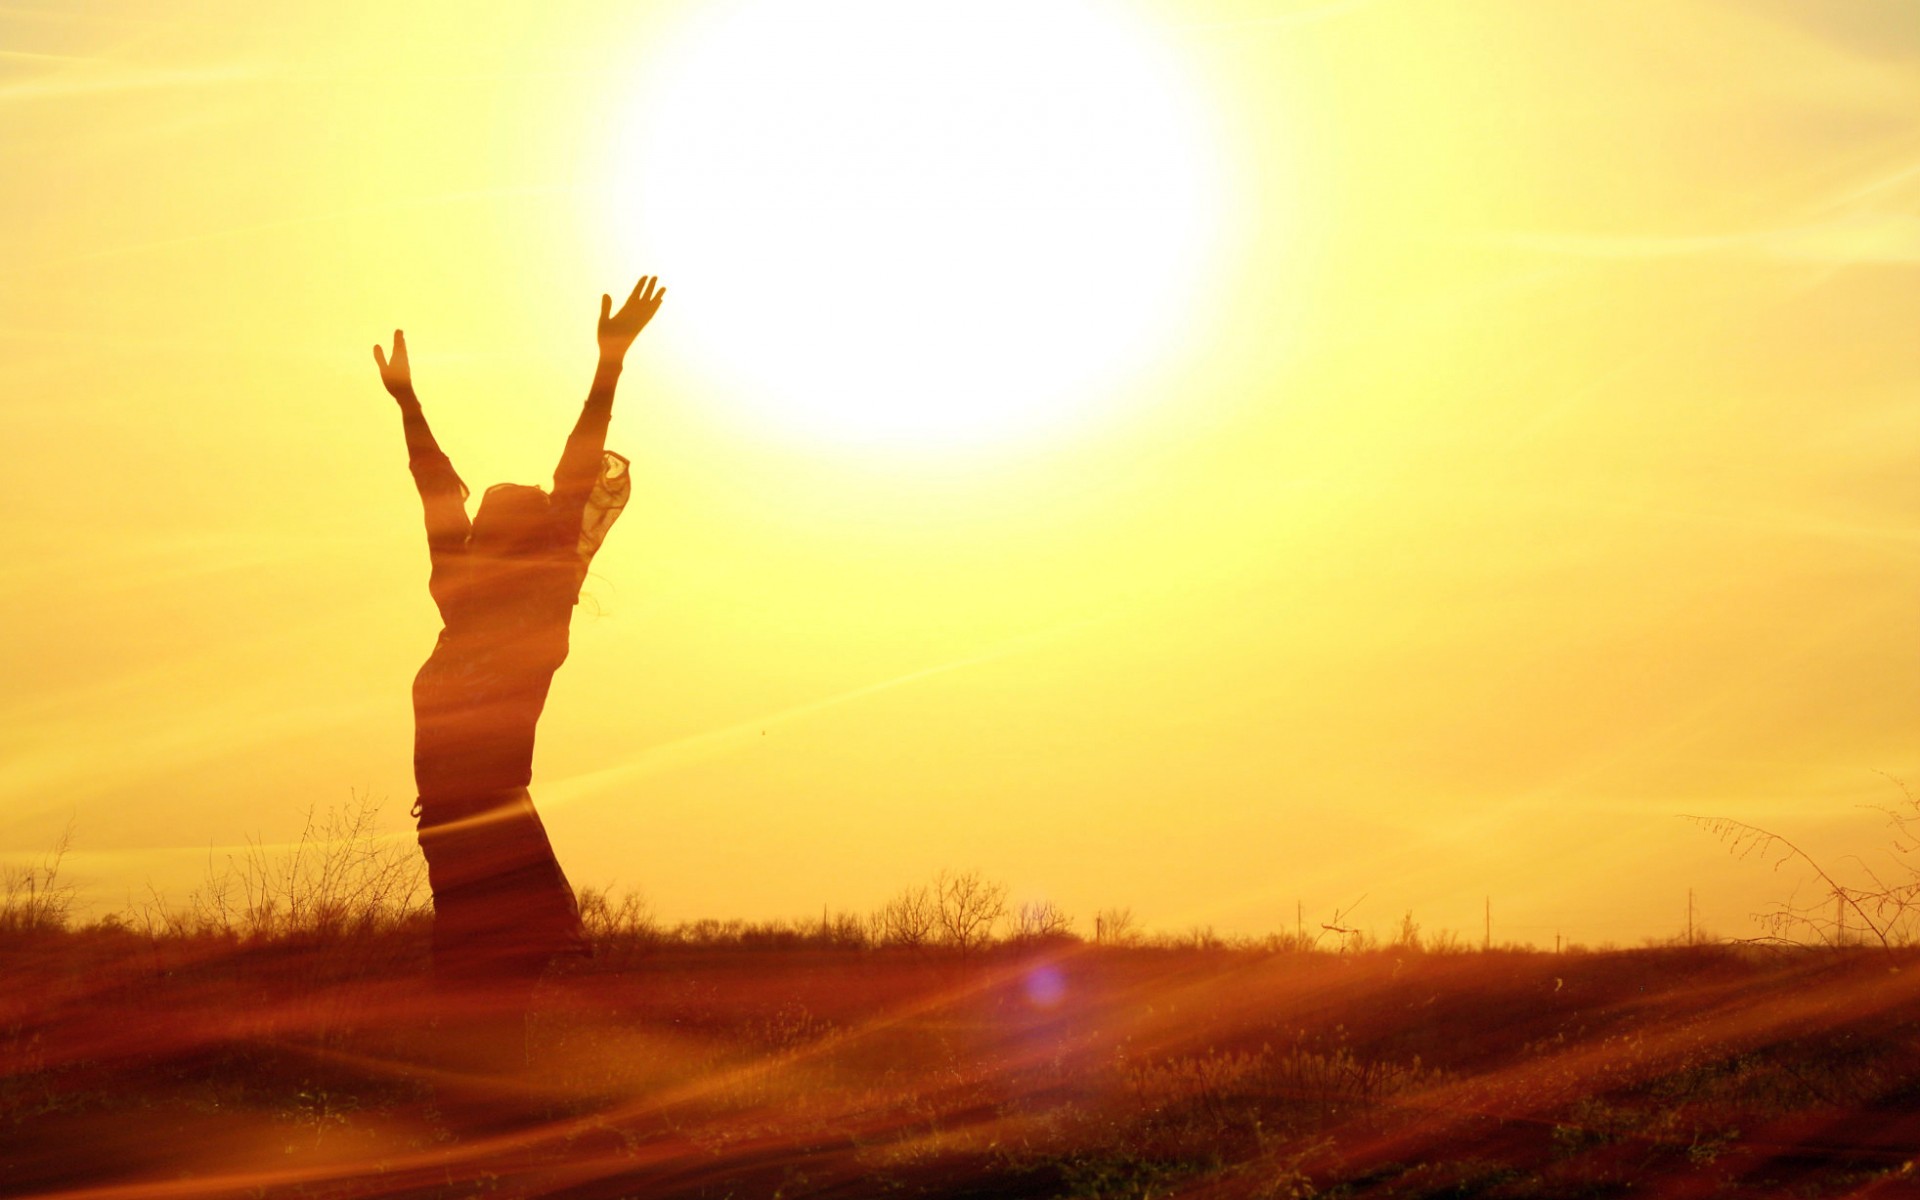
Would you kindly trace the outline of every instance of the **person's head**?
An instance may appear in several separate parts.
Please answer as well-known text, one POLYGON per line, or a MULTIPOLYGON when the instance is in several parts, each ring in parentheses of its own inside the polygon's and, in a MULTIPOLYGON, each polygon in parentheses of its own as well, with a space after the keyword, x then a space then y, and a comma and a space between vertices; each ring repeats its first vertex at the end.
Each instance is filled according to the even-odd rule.
POLYGON ((477 549, 494 554, 511 556, 539 549, 544 545, 550 526, 549 494, 534 485, 498 484, 486 490, 472 524, 470 541, 477 549))

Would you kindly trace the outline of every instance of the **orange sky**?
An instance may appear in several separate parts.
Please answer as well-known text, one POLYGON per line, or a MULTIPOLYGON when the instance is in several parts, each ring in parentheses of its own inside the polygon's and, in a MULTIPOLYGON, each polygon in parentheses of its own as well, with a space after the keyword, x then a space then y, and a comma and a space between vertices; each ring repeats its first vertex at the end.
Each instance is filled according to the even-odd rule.
MULTIPOLYGON (((404 324, 426 410, 469 484, 544 480, 589 379, 596 298, 657 269, 673 294, 630 358, 609 444, 635 460, 636 498, 597 561, 541 731, 533 792, 575 883, 641 886, 665 917, 861 911, 941 867, 975 867, 1078 914, 1123 903, 1155 927, 1257 932, 1365 899, 1356 921, 1475 930, 1490 893, 1499 937, 1631 941, 1677 930, 1692 885, 1705 924, 1735 935, 1793 879, 1729 857, 1678 812, 1759 820, 1830 854, 1887 846, 1869 805, 1900 799, 1886 775, 1920 778, 1915 447, 1920 444, 1920 22, 1901 4, 1681 1, 1611 4, 1085 0, 1155 55, 1202 162, 1204 233, 1179 253, 1185 282, 1130 313, 1125 356, 1049 393, 1065 415, 993 439, 865 444, 807 421, 839 377, 952 291, 897 289, 899 247, 850 227, 817 252, 839 288, 829 305, 772 262, 804 339, 773 354, 739 264, 724 278, 645 222, 656 183, 635 114, 702 21, 752 4, 683 0, 654 7, 206 3, 0 4, 0 334, 3 392, 0 851, 31 856, 73 823, 71 870, 100 911, 189 886, 228 845, 291 836, 303 812, 369 789, 407 836, 411 680, 436 631, 403 446, 368 347, 404 324)), ((973 229, 1012 308, 912 348, 925 376, 896 374, 900 406, 1049 377, 1061 347, 1016 300, 1076 295, 1044 252, 1074 233, 1043 172, 973 229)), ((728 219, 804 221, 777 182, 745 180, 728 219)), ((938 245, 957 218, 875 210, 938 245)), ((964 177, 979 146, 917 145, 964 177)), ((1150 162, 1114 196, 1171 186, 1150 162)), ((1018 22, 956 45, 1018 44, 1018 22)), ((1111 258, 1151 253, 1122 233, 1111 258)))

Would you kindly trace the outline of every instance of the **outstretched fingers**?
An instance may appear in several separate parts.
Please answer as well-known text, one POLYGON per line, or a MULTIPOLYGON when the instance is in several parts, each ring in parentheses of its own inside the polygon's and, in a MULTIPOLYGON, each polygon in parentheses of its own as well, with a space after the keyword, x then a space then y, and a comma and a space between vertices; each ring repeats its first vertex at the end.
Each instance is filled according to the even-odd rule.
POLYGON ((610 296, 603 293, 598 331, 603 352, 620 355, 654 316, 665 290, 658 287, 658 276, 648 275, 639 280, 617 312, 613 311, 610 296))
POLYGON ((404 333, 396 329, 394 333, 393 348, 390 356, 380 344, 374 345, 374 355, 383 383, 391 393, 398 395, 400 390, 410 388, 411 382, 404 333))
POLYGON ((658 307, 660 298, 665 294, 665 289, 658 286, 658 277, 650 275, 641 278, 627 299, 623 311, 643 311, 658 307))

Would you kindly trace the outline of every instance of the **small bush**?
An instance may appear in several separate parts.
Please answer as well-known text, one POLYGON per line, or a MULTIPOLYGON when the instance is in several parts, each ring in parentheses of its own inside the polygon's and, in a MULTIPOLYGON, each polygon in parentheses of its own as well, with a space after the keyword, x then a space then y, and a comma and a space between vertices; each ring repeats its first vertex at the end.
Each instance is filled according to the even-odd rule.
POLYGON ((66 928, 72 914, 74 895, 72 886, 60 880, 60 868, 72 842, 70 826, 39 864, 0 866, 0 934, 12 935, 61 931, 66 928))
POLYGON ((190 895, 184 907, 175 907, 157 895, 138 917, 148 934, 182 937, 216 936, 256 942, 292 938, 324 941, 396 929, 421 919, 431 910, 425 863, 412 840, 383 836, 378 829, 380 802, 357 792, 350 801, 323 814, 309 806, 299 835, 291 845, 271 847, 256 840, 216 868, 210 861, 203 886, 190 895))

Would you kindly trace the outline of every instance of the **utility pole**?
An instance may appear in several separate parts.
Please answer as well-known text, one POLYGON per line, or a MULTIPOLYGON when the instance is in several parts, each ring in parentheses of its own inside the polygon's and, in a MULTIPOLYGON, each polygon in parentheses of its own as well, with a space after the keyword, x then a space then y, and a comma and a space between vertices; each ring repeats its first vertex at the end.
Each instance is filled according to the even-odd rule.
POLYGON ((1694 946, 1694 889, 1690 887, 1688 893, 1686 931, 1686 942, 1689 947, 1694 946))
POLYGON ((1490 895, 1485 898, 1484 911, 1483 953, 1491 950, 1491 918, 1490 895))

